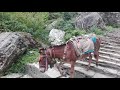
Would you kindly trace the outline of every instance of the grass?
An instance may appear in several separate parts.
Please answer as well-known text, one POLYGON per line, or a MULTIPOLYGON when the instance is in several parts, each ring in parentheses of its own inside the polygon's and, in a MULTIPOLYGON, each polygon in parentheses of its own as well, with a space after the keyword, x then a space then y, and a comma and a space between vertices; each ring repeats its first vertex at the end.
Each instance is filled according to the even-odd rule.
POLYGON ((25 65, 28 63, 33 63, 38 61, 38 58, 39 54, 37 49, 29 49, 26 53, 26 54, 20 57, 17 62, 12 64, 12 65, 7 71, 5 74, 14 73, 24 73, 25 71, 25 65))
POLYGON ((113 29, 116 29, 111 26, 106 26, 106 28, 109 32, 115 30, 113 29))

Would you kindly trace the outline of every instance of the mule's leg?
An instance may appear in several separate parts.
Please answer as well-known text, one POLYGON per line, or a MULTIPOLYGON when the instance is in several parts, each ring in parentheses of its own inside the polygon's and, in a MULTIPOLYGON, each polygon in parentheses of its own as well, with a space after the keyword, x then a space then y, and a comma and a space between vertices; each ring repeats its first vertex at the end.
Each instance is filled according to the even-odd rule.
POLYGON ((94 55, 95 60, 96 58, 96 66, 98 66, 98 64, 99 52, 95 52, 94 55))
POLYGON ((82 55, 76 59, 83 61, 85 60, 85 58, 89 55, 84 54, 82 55))
POLYGON ((71 65, 70 74, 70 78, 74 78, 75 72, 74 68, 75 64, 75 61, 71 61, 71 65))
POLYGON ((90 68, 90 67, 92 60, 92 56, 90 52, 89 57, 89 62, 88 60, 89 63, 87 68, 87 72, 90 68))

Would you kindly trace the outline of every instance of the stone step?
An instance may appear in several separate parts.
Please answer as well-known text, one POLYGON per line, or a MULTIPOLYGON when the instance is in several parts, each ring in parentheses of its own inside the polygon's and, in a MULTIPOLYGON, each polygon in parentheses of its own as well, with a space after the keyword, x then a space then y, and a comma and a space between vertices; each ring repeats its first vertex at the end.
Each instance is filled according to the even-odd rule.
POLYGON ((109 52, 117 54, 120 54, 120 51, 119 51, 112 49, 102 47, 101 46, 100 51, 109 52))
POLYGON ((102 46, 109 45, 111 46, 120 48, 120 44, 113 43, 109 42, 106 41, 106 42, 103 43, 103 41, 100 45, 102 46))
POLYGON ((120 43, 120 42, 111 40, 105 40, 103 41, 101 42, 105 44, 106 44, 110 43, 108 44, 112 44, 119 45, 120 43))
POLYGON ((119 39, 107 38, 106 38, 103 40, 101 41, 107 43, 108 42, 113 43, 120 44, 119 39))
MULTIPOLYGON (((103 59, 99 59, 99 64, 98 62, 99 66, 100 66, 113 69, 120 70, 120 63, 115 62, 111 62, 103 59)), ((94 63, 95 65, 96 61, 93 57, 92 62, 93 63, 94 63)), ((86 61, 88 62, 88 59, 87 59, 83 61, 87 62, 86 61)))
MULTIPOLYGON (((92 70, 96 72, 97 73, 103 74, 109 76, 114 77, 118 77, 120 75, 117 75, 118 70, 113 69, 101 66, 96 66, 93 62, 90 67, 90 70, 92 70)), ((76 62, 76 66, 83 67, 83 68, 87 68, 88 64, 88 62, 78 61, 76 62)))
POLYGON ((107 36, 102 40, 108 40, 115 41, 119 41, 120 37, 119 38, 117 37, 107 36))
POLYGON ((99 51, 100 54, 103 55, 114 57, 119 59, 120 58, 120 54, 117 54, 109 52, 99 51))
MULTIPOLYGON (((108 56, 103 55, 99 55, 99 62, 104 63, 113 64, 120 63, 120 60, 116 58, 108 56)), ((92 53, 92 58, 95 64, 95 59, 92 53)), ((88 60, 88 57, 87 58, 88 60)))
MULTIPOLYGON (((81 73, 85 74, 87 77, 94 78, 115 78, 115 75, 114 77, 112 76, 105 75, 101 73, 98 73, 92 70, 91 69, 87 71, 86 68, 81 67, 77 66, 74 67, 75 70, 80 72, 81 73)), ((70 65, 70 64, 64 64, 64 66, 69 68, 69 70, 71 66, 70 65)), ((116 74, 116 76, 117 76, 117 75, 116 74)))
MULTIPOLYGON (((87 74, 87 76, 91 76, 90 77, 94 74, 92 73, 96 73, 95 76, 92 77, 92 78, 96 77, 95 78, 105 77, 105 78, 109 77, 116 78, 120 78, 120 64, 110 64, 112 63, 108 64, 110 63, 105 64, 105 62, 103 65, 103 62, 100 62, 98 67, 95 67, 97 66, 93 63, 91 63, 91 67, 89 72, 87 73, 87 72, 82 70, 81 74, 82 73, 87 74), (107 65, 109 66, 106 66, 107 65)), ((76 64, 81 63, 81 65, 76 65, 74 66, 78 68, 78 66, 81 70, 81 67, 83 70, 83 67, 85 71, 86 70, 88 63, 89 62, 83 62, 78 60, 76 63, 76 64)), ((80 71, 78 69, 74 69, 76 70, 80 71)), ((100 61, 102 61, 101 59, 100 61)), ((70 68, 70 65, 69 66, 70 68)))
POLYGON ((102 55, 98 55, 100 56, 100 59, 106 60, 111 62, 120 63, 120 59, 109 56, 102 55))
POLYGON ((109 42, 109 40, 114 42, 118 42, 119 43, 120 38, 116 38, 118 37, 114 38, 116 37, 105 37, 105 40, 108 40, 109 42))
MULTIPOLYGON (((119 60, 119 57, 113 56, 108 54, 100 53, 100 58, 104 59, 108 59, 106 60, 111 61, 111 57, 119 60), (109 59, 105 58, 108 57, 109 57, 109 59)), ((114 60, 113 61, 114 63, 114 60)))
POLYGON ((101 44, 101 47, 105 48, 112 49, 119 51, 120 49, 120 47, 118 46, 109 45, 101 44))

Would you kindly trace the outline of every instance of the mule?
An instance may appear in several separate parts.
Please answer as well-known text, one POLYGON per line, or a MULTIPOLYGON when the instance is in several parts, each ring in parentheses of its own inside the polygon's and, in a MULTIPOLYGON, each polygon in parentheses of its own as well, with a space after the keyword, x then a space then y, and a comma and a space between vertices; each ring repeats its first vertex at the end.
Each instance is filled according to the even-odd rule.
MULTIPOLYGON (((69 42, 65 42, 67 43, 62 45, 56 46, 51 46, 48 48, 40 48, 39 51, 40 55, 39 64, 39 68, 40 68, 44 69, 42 71, 44 72, 48 70, 48 65, 50 65, 50 67, 53 67, 53 63, 54 64, 57 62, 53 59, 57 58, 59 58, 57 59, 61 62, 60 63, 59 65, 61 66, 63 61, 63 63, 69 63, 71 65, 70 72, 70 78, 74 78, 75 71, 74 68, 76 60, 82 60, 88 57, 89 59, 88 63, 89 62, 87 69, 88 70, 89 70, 92 59, 92 55, 91 52, 87 53, 85 53, 81 55, 78 57, 76 54, 76 52, 74 48, 73 44, 71 40, 67 41, 69 42)), ((97 38, 95 43, 94 44, 94 51, 93 53, 96 60, 96 66, 98 66, 99 51, 100 47, 101 39, 99 38, 97 38)), ((59 70, 61 74, 62 75, 61 71, 60 70, 60 68, 59 66, 58 69, 59 70)))

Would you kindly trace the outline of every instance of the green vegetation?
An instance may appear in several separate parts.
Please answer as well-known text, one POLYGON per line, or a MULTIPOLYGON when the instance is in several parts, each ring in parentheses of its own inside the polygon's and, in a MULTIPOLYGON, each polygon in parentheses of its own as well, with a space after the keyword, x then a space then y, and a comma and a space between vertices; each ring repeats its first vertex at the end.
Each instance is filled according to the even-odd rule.
POLYGON ((116 29, 111 26, 106 26, 107 31, 110 31, 108 32, 115 30, 113 29, 116 29))
POLYGON ((44 30, 46 21, 48 20, 49 13, 45 12, 38 12, 40 13, 34 12, 23 12, 25 13, 21 12, 1 12, 0 15, 0 29, 4 29, 6 31, 18 31, 27 32, 31 34, 36 38, 38 38, 44 42, 46 43, 48 38, 46 36, 50 33, 44 30))
POLYGON ((69 40, 72 36, 78 36, 84 34, 85 34, 87 33, 83 30, 67 30, 65 36, 65 41, 69 40))
POLYGON ((12 64, 11 68, 9 68, 5 74, 12 73, 24 73, 25 71, 25 65, 28 63, 33 63, 38 61, 39 55, 38 50, 36 49, 30 49, 32 50, 28 50, 25 55, 20 57, 17 61, 17 62, 12 64))

